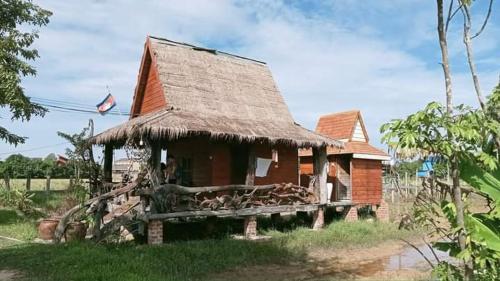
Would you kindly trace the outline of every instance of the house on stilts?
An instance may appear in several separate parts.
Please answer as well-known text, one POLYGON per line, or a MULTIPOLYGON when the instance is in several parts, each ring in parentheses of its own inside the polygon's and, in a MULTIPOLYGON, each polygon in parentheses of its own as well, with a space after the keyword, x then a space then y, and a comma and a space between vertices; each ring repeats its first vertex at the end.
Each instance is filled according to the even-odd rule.
MULTIPOLYGON (((139 147, 146 145, 151 150, 149 161, 151 188, 137 192, 145 206, 140 217, 147 223, 148 242, 154 244, 163 242, 163 220, 184 217, 206 217, 229 216, 245 218, 245 236, 255 235, 256 215, 306 211, 314 211, 315 227, 323 225, 323 207, 336 202, 327 201, 327 150, 343 148, 343 143, 306 129, 295 123, 280 93, 266 64, 262 62, 218 51, 150 36, 146 41, 133 100, 130 119, 125 123, 100 133, 92 139, 93 144, 104 145, 104 181, 111 181, 113 150, 128 145, 139 147), (306 202, 302 199, 283 201, 279 197, 269 200, 270 204, 259 203, 234 206, 236 199, 232 198, 231 204, 203 205, 205 201, 216 200, 223 202, 233 191, 249 190, 239 196, 239 202, 269 188, 299 188, 299 157, 298 152, 300 148, 309 149, 315 180, 309 188, 315 199, 306 202), (167 154, 175 156, 176 161, 182 169, 181 181, 176 184, 166 184, 162 181, 160 163, 166 161, 167 154), (162 189, 178 191, 177 198, 168 197, 165 201, 171 203, 169 208, 152 207, 155 192, 162 189), (186 195, 190 195, 188 205, 204 199, 201 207, 192 208, 175 206, 186 195)), ((349 202, 339 201, 339 205, 349 205, 349 202)))
MULTIPOLYGON (((378 219, 388 220, 387 206, 383 200, 382 179, 382 163, 391 159, 389 155, 381 150, 376 148, 369 144, 369 138, 361 114, 359 110, 355 110, 321 116, 317 124, 316 132, 343 142, 344 147, 328 147, 327 152, 328 157, 327 196, 327 202, 347 201, 352 203, 347 215, 350 220, 357 219, 357 208, 367 206, 376 211, 378 219)), ((307 181, 307 178, 313 175, 313 151, 309 149, 301 149, 299 153, 300 157, 300 169, 301 179, 307 181)))

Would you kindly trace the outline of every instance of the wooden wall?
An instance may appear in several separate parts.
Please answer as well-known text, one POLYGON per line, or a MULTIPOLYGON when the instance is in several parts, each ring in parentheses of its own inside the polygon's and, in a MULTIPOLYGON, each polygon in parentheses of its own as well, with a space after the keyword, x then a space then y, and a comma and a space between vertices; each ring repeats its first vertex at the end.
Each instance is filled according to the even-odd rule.
MULTIPOLYGON (((339 179, 351 184, 352 197, 352 201, 357 204, 379 204, 382 197, 382 172, 381 161, 376 160, 352 159, 350 155, 341 156, 339 155, 331 155, 328 157, 330 164, 327 182, 333 184, 334 188, 331 198, 333 202, 338 200, 336 191, 339 179), (351 167, 348 166, 351 161, 351 167)), ((313 174, 312 156, 300 157, 300 177, 302 186, 308 186, 309 180, 308 176, 313 174)))
POLYGON ((377 160, 357 159, 352 159, 352 199, 354 203, 361 204, 380 204, 382 197, 382 172, 381 161, 377 160))
MULTIPOLYGON (((269 168, 267 177, 255 177, 255 184, 258 185, 276 183, 289 183, 298 184, 299 180, 299 175, 298 152, 297 148, 290 147, 284 146, 279 146, 275 148, 278 150, 278 163, 272 162, 269 168)), ((262 158, 272 158, 272 147, 265 145, 259 145, 256 149, 256 156, 262 158)))
MULTIPOLYGON (((199 138, 182 139, 174 143, 167 144, 167 149, 169 154, 174 155, 179 164, 182 158, 190 158, 192 162, 193 168, 192 172, 193 186, 223 185, 232 184, 232 174, 233 164, 231 150, 238 146, 238 144, 233 144, 214 142, 210 141, 206 138, 199 138)), ((290 182, 298 185, 298 153, 296 148, 291 148, 284 146, 278 146, 278 163, 272 162, 270 166, 266 177, 255 177, 255 185, 290 182)), ((263 158, 271 158, 272 154, 271 146, 263 145, 256 146, 256 156, 263 158)), ((165 162, 164 155, 161 162, 165 162)))
POLYGON ((144 89, 141 101, 138 101, 140 104, 139 114, 142 115, 151 112, 155 111, 162 108, 166 105, 165 97, 163 93, 163 89, 158 77, 157 68, 156 70, 155 64, 151 63, 149 66, 146 83, 144 89))

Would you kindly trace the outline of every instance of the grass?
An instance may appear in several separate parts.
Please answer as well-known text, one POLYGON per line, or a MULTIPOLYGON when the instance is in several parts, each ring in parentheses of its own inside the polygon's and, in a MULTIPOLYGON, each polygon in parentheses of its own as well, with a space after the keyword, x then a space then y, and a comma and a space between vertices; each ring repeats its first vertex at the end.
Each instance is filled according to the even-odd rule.
MULTIPOLYGON (((230 239, 229 234, 242 232, 242 220, 221 219, 216 221, 216 231, 207 239, 204 220, 190 223, 170 223, 166 225, 166 235, 170 241, 166 244, 159 246, 136 245, 132 243, 120 244, 94 244, 87 242, 52 245, 29 243, 17 243, 0 238, 0 269, 13 269, 21 271, 23 280, 43 281, 54 280, 119 280, 128 281, 157 280, 207 280, 207 276, 235 268, 256 265, 301 263, 306 262, 306 252, 316 249, 339 249, 376 246, 382 242, 411 237, 416 233, 398 230, 394 224, 361 221, 353 223, 334 221, 321 231, 313 231, 303 226, 311 224, 310 217, 283 217, 279 225, 266 218, 259 218, 259 229, 262 234, 271 236, 272 240, 255 242, 230 239)), ((36 217, 28 217, 9 209, 0 209, 0 236, 5 236, 31 242, 36 236, 36 217)), ((32 199, 36 207, 48 211, 62 205, 66 194, 62 191, 44 192, 39 190, 32 199)))
POLYGON ((50 280, 117 280, 130 281, 153 280, 206 280, 207 275, 238 267, 267 264, 287 264, 291 262, 305 262, 307 251, 317 248, 328 249, 338 249, 375 246, 384 241, 410 237, 415 234, 407 231, 399 231, 393 224, 360 222, 353 223, 337 222, 331 224, 321 231, 314 231, 301 227, 283 232, 274 230, 263 221, 263 233, 272 236, 271 240, 258 242, 235 240, 229 238, 171 242, 160 246, 152 246, 129 244, 106 244, 74 243, 58 245, 24 244, 0 248, 0 269, 15 269, 23 272, 25 280, 41 281, 50 280))
MULTIPOLYGON (((64 190, 68 188, 69 186, 69 179, 51 179, 50 188, 52 190, 64 190)), ((46 189, 46 179, 31 179, 31 190, 36 191, 41 191, 46 189)), ((25 190, 26 188, 26 179, 12 179, 11 178, 10 183, 12 189, 16 189, 25 190)), ((4 185, 3 181, 0 181, 0 187, 3 187, 4 185)))
MULTIPOLYGON (((37 237, 36 222, 41 216, 41 214, 34 214, 30 216, 25 215, 18 211, 11 209, 0 207, 0 236, 8 237, 24 241, 31 241, 37 237)), ((43 191, 34 191, 34 196, 31 198, 35 207, 39 209, 44 213, 48 213, 57 208, 62 204, 66 194, 64 191, 52 191, 48 194, 43 191)), ((17 243, 3 239, 0 239, 0 248, 17 243)))

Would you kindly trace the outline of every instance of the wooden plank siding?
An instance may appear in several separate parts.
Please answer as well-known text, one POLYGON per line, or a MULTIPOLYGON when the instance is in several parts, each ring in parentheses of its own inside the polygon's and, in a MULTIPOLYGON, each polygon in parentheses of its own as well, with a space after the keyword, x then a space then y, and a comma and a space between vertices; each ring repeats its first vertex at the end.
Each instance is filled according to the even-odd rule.
POLYGON ((352 159, 352 169, 351 173, 352 179, 352 201, 357 204, 380 204, 382 196, 382 174, 381 161, 376 160, 356 159, 352 159))
MULTIPOLYGON (((289 183, 298 184, 299 180, 298 179, 299 175, 298 168, 299 170, 298 157, 298 150, 295 148, 284 146, 283 145, 274 148, 278 150, 278 163, 272 162, 269 168, 268 173, 266 177, 255 177, 255 184, 259 185, 275 183, 289 183)), ((272 159, 272 147, 265 145, 257 145, 256 148, 256 153, 257 157, 264 158, 272 159)))
MULTIPOLYGON (((234 165, 238 165, 232 159, 231 149, 240 146, 244 147, 244 144, 232 144, 209 141, 206 137, 184 139, 171 143, 166 144, 168 153, 176 157, 179 166, 183 158, 191 159, 192 167, 192 178, 193 186, 226 185, 236 183, 232 181, 234 165)), ((267 176, 263 177, 255 177, 255 185, 262 185, 276 183, 289 183, 298 184, 298 154, 297 149, 284 146, 278 146, 278 163, 272 162, 269 168, 267 176)), ((269 145, 259 144, 255 146, 256 156, 262 158, 271 158, 272 154, 272 149, 269 145)))
POLYGON ((166 103, 162 85, 161 84, 158 77, 158 73, 154 63, 151 63, 147 72, 147 81, 145 85, 144 90, 141 101, 137 101, 140 103, 139 115, 143 115, 157 110, 165 107, 166 103))

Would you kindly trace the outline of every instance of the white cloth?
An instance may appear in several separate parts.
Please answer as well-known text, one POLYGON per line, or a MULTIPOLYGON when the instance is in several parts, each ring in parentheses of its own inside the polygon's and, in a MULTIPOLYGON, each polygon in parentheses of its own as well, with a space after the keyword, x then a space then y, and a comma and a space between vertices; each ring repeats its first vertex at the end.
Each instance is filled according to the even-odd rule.
POLYGON ((257 163, 255 175, 257 177, 263 177, 267 176, 268 170, 270 165, 272 161, 272 159, 261 158, 257 158, 257 163))

